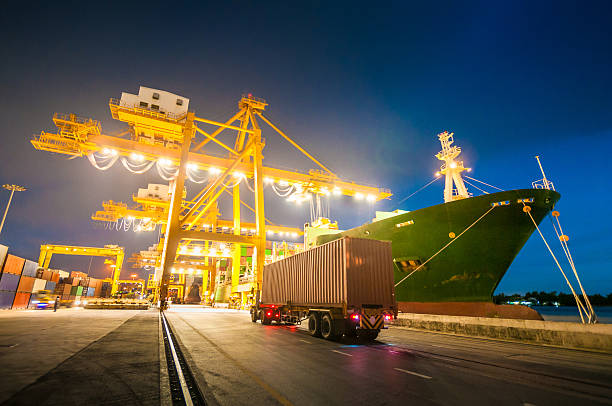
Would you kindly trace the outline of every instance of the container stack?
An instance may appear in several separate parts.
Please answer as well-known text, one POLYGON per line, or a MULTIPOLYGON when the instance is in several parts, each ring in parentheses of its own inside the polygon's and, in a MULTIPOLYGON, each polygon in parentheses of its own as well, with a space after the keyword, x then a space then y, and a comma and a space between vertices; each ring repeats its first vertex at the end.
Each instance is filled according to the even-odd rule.
POLYGON ((0 276, 0 309, 9 309, 12 307, 15 297, 25 260, 21 258, 8 254, 8 248, 4 246, 0 246, 0 264, 3 264, 2 273, 0 276))
POLYGON ((8 247, 0 245, 0 309, 24 309, 31 305, 32 299, 37 299, 39 295, 52 295, 64 301, 79 301, 86 298, 103 297, 110 297, 111 284, 98 279, 92 278, 82 272, 74 271, 70 273, 66 271, 42 268, 35 262, 8 254, 8 247))
POLYGON ((12 308, 15 309, 24 309, 28 307, 30 301, 30 297, 33 290, 37 272, 37 265, 35 262, 28 260, 24 260, 24 263, 21 276, 15 296, 12 308))

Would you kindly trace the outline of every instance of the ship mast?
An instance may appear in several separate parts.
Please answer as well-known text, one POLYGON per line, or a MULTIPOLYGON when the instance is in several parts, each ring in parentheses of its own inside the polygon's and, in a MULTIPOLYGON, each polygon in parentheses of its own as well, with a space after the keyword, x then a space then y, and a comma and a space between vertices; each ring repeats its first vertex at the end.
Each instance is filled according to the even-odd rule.
POLYGON ((455 160, 461 154, 461 148, 456 146, 450 146, 454 143, 453 134, 445 131, 437 135, 442 145, 442 150, 435 156, 440 160, 444 161, 439 173, 445 175, 445 183, 444 198, 445 202, 449 202, 470 197, 462 178, 461 173, 471 168, 465 168, 462 161, 455 160))

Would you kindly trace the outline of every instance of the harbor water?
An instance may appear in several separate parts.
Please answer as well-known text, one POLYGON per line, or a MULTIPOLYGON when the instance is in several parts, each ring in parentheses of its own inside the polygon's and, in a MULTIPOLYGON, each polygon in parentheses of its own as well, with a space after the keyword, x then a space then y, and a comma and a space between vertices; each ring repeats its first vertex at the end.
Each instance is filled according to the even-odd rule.
MULTIPOLYGON (((532 308, 541 314, 545 321, 570 322, 580 322, 580 319, 577 307, 573 306, 532 306, 532 308)), ((599 323, 612 324, 612 306, 595 306, 594 311, 598 318, 599 323)))

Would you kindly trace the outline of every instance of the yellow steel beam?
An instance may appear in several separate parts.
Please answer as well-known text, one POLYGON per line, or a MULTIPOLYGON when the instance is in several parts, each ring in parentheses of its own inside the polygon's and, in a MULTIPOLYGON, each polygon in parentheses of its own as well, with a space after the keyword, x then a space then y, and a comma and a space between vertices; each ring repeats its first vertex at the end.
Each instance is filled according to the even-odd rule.
MULTIPOLYGON (((106 211, 97 211, 91 218, 97 221, 116 221, 116 217, 126 217, 131 216, 140 219, 150 219, 158 224, 165 225, 167 221, 167 210, 168 202, 165 202, 165 209, 163 212, 147 210, 129 209, 106 211)), ((290 234, 295 233, 298 235, 303 235, 303 231, 299 228, 274 224, 270 220, 266 218, 267 226, 267 230, 280 233, 280 232, 290 234)), ((232 220, 217 219, 217 227, 225 227, 232 228, 234 224, 232 220)), ((245 229, 249 231, 255 229, 255 223, 247 222, 241 222, 241 230, 245 229)), ((256 211, 241 199, 241 204, 254 213, 256 211)), ((201 228, 205 223, 201 219, 197 225, 201 228)), ((119 208, 124 203, 115 202, 119 208)), ((223 191, 231 195, 231 192, 226 189, 223 191)))
POLYGON ((297 149, 309 158, 327 172, 334 177, 337 178, 337 175, 336 175, 305 150, 279 129, 265 117, 263 115, 260 111, 255 113, 260 117, 272 128, 279 134, 293 145, 297 149))
POLYGON ((207 241, 214 241, 230 243, 250 245, 256 245, 259 239, 256 237, 252 237, 239 235, 210 232, 195 230, 183 230, 178 234, 182 240, 207 241))
MULTIPOLYGON (((242 109, 231 118, 225 122, 225 125, 220 127, 212 133, 210 134, 210 138, 214 138, 218 135, 224 130, 227 128, 225 126, 230 125, 244 113, 244 109, 242 109)), ((192 148, 192 152, 196 152, 210 141, 210 139, 205 139, 197 145, 196 146, 192 148)))
POLYGON ((113 281, 111 295, 115 293, 117 289, 117 281, 120 275, 124 258, 124 251, 123 247, 103 247, 105 248, 49 244, 44 244, 40 246, 39 266, 47 268, 49 265, 53 254, 69 255, 90 256, 115 257, 115 268, 113 272, 113 281))
MULTIPOLYGON (((101 134, 88 137, 88 142, 80 143, 75 142, 79 148, 73 152, 67 151, 63 153, 61 149, 50 151, 54 152, 80 156, 87 153, 101 150, 106 147, 116 150, 120 155, 129 156, 134 152, 141 154, 147 159, 154 160, 162 157, 178 163, 180 150, 142 143, 135 141, 101 134)), ((344 195, 352 196, 358 193, 376 196, 377 200, 386 199, 392 195, 390 191, 346 181, 280 169, 269 167, 263 167, 263 176, 275 180, 311 185, 321 189, 326 188, 331 190, 335 187, 339 188, 344 195)), ((231 166, 235 159, 218 157, 190 152, 188 161, 203 169, 214 167, 222 170, 231 166)), ((246 163, 239 163, 234 168, 249 177, 253 177, 253 166, 246 163)), ((36 146, 36 140, 31 140, 32 144, 36 146)))
MULTIPOLYGON (((252 212, 255 213, 255 209, 243 201, 242 200, 239 202, 252 212)), ((270 225, 274 226, 277 225, 267 218, 266 217, 266 222, 270 225)), ((254 224, 246 223, 242 225, 248 226, 246 225, 254 226, 254 224)), ((225 190, 226 193, 232 195, 230 191, 225 190)))
POLYGON ((180 214, 188 161, 188 156, 192 138, 195 134, 195 125, 193 121, 195 116, 193 112, 189 112, 186 118, 186 122, 183 128, 183 136, 180 153, 179 166, 176 177, 171 184, 171 200, 170 209, 168 213, 167 229, 164 241, 164 248, 162 252, 162 275, 160 287, 160 297, 162 310, 166 307, 166 302, 168 295, 168 289, 170 281, 171 269, 175 261, 177 250, 180 240, 179 234, 180 230, 180 214))
POLYGON ((239 154, 233 149, 228 146, 222 142, 213 137, 198 127, 194 126, 197 132, 198 132, 206 137, 210 140, 216 143, 227 150, 231 153, 235 155, 239 154))
POLYGON ((205 207, 210 206, 216 199, 222 191, 217 193, 214 199, 209 199, 216 189, 218 187, 222 184, 225 178, 231 174, 245 156, 251 152, 252 143, 249 143, 245 149, 234 159, 232 164, 210 185, 205 193, 196 200, 192 208, 190 209, 181 222, 181 226, 189 222, 188 228, 191 228, 204 213, 206 208, 202 210, 194 216, 195 211, 208 199, 209 200, 205 207))
POLYGON ((230 129, 240 131, 244 131, 248 133, 253 133, 253 130, 243 130, 239 127, 218 122, 211 120, 206 119, 197 117, 196 118, 195 116, 194 121, 202 122, 222 127, 228 129, 230 129))

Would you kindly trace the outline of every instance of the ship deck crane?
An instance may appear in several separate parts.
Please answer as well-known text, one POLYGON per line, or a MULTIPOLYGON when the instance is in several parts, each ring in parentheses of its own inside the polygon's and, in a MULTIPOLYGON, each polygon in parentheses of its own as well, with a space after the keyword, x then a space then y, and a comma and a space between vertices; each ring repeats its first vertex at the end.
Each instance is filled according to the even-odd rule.
POLYGON ((68 245, 44 244, 40 246, 39 265, 44 268, 48 268, 50 264, 51 259, 54 254, 67 255, 90 256, 97 256, 101 257, 114 258, 115 262, 111 267, 114 267, 112 279, 112 284, 111 295, 115 294, 118 287, 117 282, 118 282, 122 267, 124 258, 124 248, 116 245, 107 245, 101 248, 97 247, 91 247, 68 245))
POLYGON ((261 285, 266 239, 264 208, 264 183, 284 183, 295 188, 295 194, 306 198, 312 194, 344 194, 372 202, 391 197, 390 191, 342 180, 284 133, 263 115, 267 102, 249 95, 243 96, 238 103, 239 111, 224 123, 199 117, 188 110, 188 99, 167 92, 141 87, 138 95, 123 93, 120 100, 111 99, 109 105, 113 118, 129 124, 131 139, 103 134, 98 121, 69 115, 54 114, 53 120, 58 128, 58 133, 41 132, 30 140, 36 149, 79 157, 86 156, 98 169, 106 169, 119 159, 129 169, 141 174, 155 164, 161 176, 171 181, 170 200, 162 258, 163 267, 161 289, 162 301, 167 291, 170 274, 181 241, 227 241, 235 244, 234 257, 239 257, 240 245, 252 245, 256 248, 255 281, 251 289, 258 289, 261 285), (307 174, 263 166, 263 149, 265 144, 258 119, 263 121, 323 170, 312 170, 307 174), (203 229, 199 225, 199 220, 206 216, 226 189, 232 189, 234 233, 232 237, 203 229), (255 219, 255 234, 241 236, 240 201, 240 180, 252 178, 254 183, 255 219), (183 211, 181 194, 191 171, 207 171, 216 175, 196 196, 191 207, 183 211), (228 151, 228 157, 218 157, 200 151, 210 141, 228 151), (219 135, 228 129, 237 133, 233 148, 219 140, 219 135), (97 164, 96 155, 107 161, 103 168, 97 164), (209 134, 201 125, 214 126, 215 130, 209 134), (195 134, 205 137, 199 143, 195 134), (226 182, 233 180, 234 184, 229 188, 226 182))

